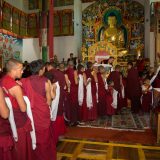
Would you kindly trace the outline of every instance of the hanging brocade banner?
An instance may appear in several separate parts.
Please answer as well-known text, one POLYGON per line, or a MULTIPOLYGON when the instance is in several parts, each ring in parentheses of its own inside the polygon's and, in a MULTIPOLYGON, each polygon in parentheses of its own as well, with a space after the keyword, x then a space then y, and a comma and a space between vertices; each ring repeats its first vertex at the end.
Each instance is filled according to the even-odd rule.
POLYGON ((20 13, 21 11, 15 8, 13 8, 12 13, 12 32, 18 34, 19 34, 20 24, 20 13))
POLYGON ((55 0, 54 3, 55 8, 56 7, 63 6, 73 5, 74 0, 55 0))
POLYGON ((39 2, 38 1, 40 0, 28 0, 28 3, 29 7, 28 5, 29 10, 39 9, 39 2))
POLYGON ((73 21, 72 23, 73 15, 73 10, 69 9, 64 9, 66 10, 55 11, 54 14, 54 36, 66 36, 73 35, 73 21))
POLYGON ((12 6, 9 4, 5 2, 3 4, 2 13, 3 11, 2 18, 3 29, 5 29, 9 31, 11 31, 12 30, 11 25, 11 17, 12 15, 11 14, 12 6))
POLYGON ((27 36, 27 14, 23 12, 21 12, 20 15, 20 35, 23 36, 27 36))
POLYGON ((54 16, 53 21, 54 19, 54 26, 53 24, 54 30, 53 28, 54 32, 54 36, 58 36, 60 33, 60 17, 58 11, 55 11, 54 14, 53 18, 54 16))
POLYGON ((38 35, 38 29, 37 16, 36 14, 29 14, 28 17, 28 36, 37 37, 38 35))
POLYGON ((3 0, 0 0, 0 30, 2 27, 2 16, 3 4, 3 0))

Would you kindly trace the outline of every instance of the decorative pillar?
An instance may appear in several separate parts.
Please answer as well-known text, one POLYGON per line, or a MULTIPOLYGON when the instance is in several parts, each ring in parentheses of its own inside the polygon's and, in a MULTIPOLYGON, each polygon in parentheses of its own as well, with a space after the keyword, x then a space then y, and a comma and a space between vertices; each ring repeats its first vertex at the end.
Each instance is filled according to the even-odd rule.
POLYGON ((150 66, 153 67, 154 67, 154 66, 155 62, 154 64, 155 60, 155 49, 156 51, 155 45, 156 41, 155 40, 155 33, 154 32, 150 32, 150 51, 149 49, 150 53, 149 56, 150 62, 150 66))
POLYGON ((81 54, 82 40, 82 4, 81 0, 74 0, 74 39, 75 45, 76 49, 75 47, 76 52, 75 55, 76 53, 78 57, 81 58, 81 54))
POLYGON ((53 45, 54 47, 53 34, 53 14, 54 0, 49 0, 49 21, 48 36, 48 40, 49 54, 49 60, 52 61, 53 59, 53 52, 54 48, 53 45))
POLYGON ((47 14, 48 16, 47 9, 47 2, 46 0, 42 0, 42 24, 41 37, 42 41, 41 39, 42 45, 41 51, 42 55, 42 60, 45 62, 49 61, 48 60, 48 56, 47 41, 47 14))
MULTIPOLYGON (((151 55, 150 50, 150 0, 149 2, 148 0, 144 2, 144 5, 145 19, 144 23, 145 27, 144 25, 145 31, 145 44, 144 42, 145 46, 145 53, 144 53, 146 58, 150 58, 151 55)), ((153 63, 155 62, 150 62, 153 63)))

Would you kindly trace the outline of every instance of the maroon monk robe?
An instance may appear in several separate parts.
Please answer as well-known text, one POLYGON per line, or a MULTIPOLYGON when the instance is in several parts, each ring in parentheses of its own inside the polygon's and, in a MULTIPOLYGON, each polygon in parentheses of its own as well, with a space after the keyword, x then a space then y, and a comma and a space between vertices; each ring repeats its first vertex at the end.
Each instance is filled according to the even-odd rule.
POLYGON ((13 158, 12 159, 13 155, 12 155, 13 153, 13 145, 12 134, 10 126, 8 119, 4 119, 0 117, 0 159, 3 160, 12 160, 13 158))
POLYGON ((112 71, 109 75, 108 80, 112 80, 114 83, 114 87, 113 87, 117 92, 118 90, 118 101, 117 110, 119 110, 120 111, 122 107, 126 107, 124 106, 123 105, 122 91, 121 86, 121 76, 120 72, 116 71, 112 71))
POLYGON ((11 132, 10 125, 8 119, 4 119, 0 117, 0 160, 13 160, 13 142, 11 134, 12 134, 11 132))
MULTIPOLYGON (((80 110, 80 120, 83 121, 88 121, 88 111, 86 103, 86 87, 84 83, 84 87, 83 90, 84 88, 83 92, 84 98, 83 96, 83 101, 82 106, 79 106, 80 110)), ((79 71, 78 74, 82 75, 83 77, 85 73, 83 73, 79 71)))
POLYGON ((158 75, 155 79, 152 84, 153 88, 160 88, 160 75, 158 75))
MULTIPOLYGON (((82 113, 84 112, 82 111, 82 105, 84 104, 82 103, 82 105, 78 105, 79 107, 78 107, 79 120, 82 121, 82 113)), ((83 72, 80 71, 78 71, 78 78, 79 76, 83 76, 83 72)), ((79 88, 79 84, 78 84, 78 88, 79 88)), ((85 98, 83 97, 83 98, 85 98)), ((79 104, 79 102, 78 103, 79 104)), ((84 91, 83 92, 84 92, 84 91)), ((84 94, 84 93, 83 93, 84 94)))
POLYGON ((64 115, 64 109, 65 95, 65 91, 64 89, 66 84, 65 81, 64 73, 63 73, 60 71, 56 69, 51 69, 49 72, 53 74, 55 81, 55 82, 58 81, 60 88, 60 94, 58 107, 57 116, 56 120, 53 122, 52 123, 53 131, 55 142, 56 144, 58 141, 58 137, 64 135, 65 131, 66 133, 66 128, 63 113, 64 115))
POLYGON ((36 160, 45 160, 43 159, 50 160, 55 160, 56 158, 56 149, 54 141, 53 133, 53 129, 51 129, 50 112, 49 106, 47 103, 45 87, 45 84, 47 80, 48 79, 42 76, 34 75, 22 80, 22 82, 24 90, 30 101, 34 122, 36 135, 37 145, 36 149, 34 151, 34 155, 36 160))
POLYGON ((136 66, 137 64, 137 69, 139 74, 142 74, 143 70, 144 72, 145 64, 145 60, 143 59, 139 60, 137 60, 136 64, 137 62, 136 66))
POLYGON ((106 114, 106 93, 105 84, 101 73, 99 73, 97 74, 98 84, 98 102, 97 106, 98 116, 105 116, 106 114))
MULTIPOLYGON (((154 95, 154 99, 156 100, 153 100, 157 102, 154 102, 156 107, 155 110, 156 112, 160 112, 160 93, 159 92, 155 90, 154 93, 155 91, 154 95)), ((152 84, 153 88, 160 88, 160 70, 157 76, 153 82, 152 84)))
POLYGON ((96 83, 93 76, 91 72, 93 72, 89 69, 88 68, 85 72, 87 80, 89 78, 91 78, 91 83, 92 97, 92 101, 93 105, 91 109, 88 109, 88 119, 91 120, 96 120, 97 118, 97 107, 96 92, 97 92, 96 83))
MULTIPOLYGON (((17 129, 18 137, 18 142, 15 142, 14 145, 14 154, 13 159, 18 160, 32 160, 33 158, 33 154, 32 145, 31 141, 30 132, 32 129, 30 120, 27 115, 26 112, 21 112, 17 101, 13 96, 8 93, 9 94, 6 94, 10 99, 13 109, 14 117, 17 129)), ((15 80, 8 75, 5 75, 2 80, 1 82, 2 86, 3 87, 7 90, 8 90, 18 85, 15 80)))
POLYGON ((106 109, 107 115, 109 115, 110 116, 115 114, 116 112, 116 108, 115 110, 111 104, 113 103, 113 87, 111 87, 109 86, 106 92, 106 109))
POLYGON ((131 110, 136 113, 139 112, 139 111, 141 107, 140 100, 141 92, 141 88, 138 75, 138 71, 133 67, 132 68, 128 70, 128 72, 126 84, 126 97, 131 100, 131 110))
POLYGON ((141 103, 142 109, 142 111, 145 112, 150 112, 152 101, 152 92, 150 91, 146 92, 148 93, 143 93, 142 100, 142 105, 141 103))
POLYGON ((78 86, 75 82, 74 75, 74 69, 70 68, 69 67, 66 71, 66 73, 68 76, 69 80, 71 84, 70 85, 70 91, 68 99, 70 105, 69 108, 69 113, 70 111, 69 117, 68 117, 71 123, 75 123, 79 120, 78 113, 78 86))

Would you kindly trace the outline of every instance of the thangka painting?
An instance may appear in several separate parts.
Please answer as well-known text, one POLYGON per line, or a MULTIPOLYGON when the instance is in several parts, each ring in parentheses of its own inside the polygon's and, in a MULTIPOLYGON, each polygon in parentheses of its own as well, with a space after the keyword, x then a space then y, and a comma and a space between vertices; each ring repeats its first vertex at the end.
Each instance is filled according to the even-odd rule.
POLYGON ((21 12, 20 17, 20 35, 23 36, 27 36, 27 22, 26 24, 27 20, 27 14, 23 12, 21 12))
POLYGON ((14 58, 18 60, 21 60, 22 48, 22 39, 16 38, 15 37, 0 33, 0 55, 4 56, 3 57, 3 60, 5 64, 10 58, 14 58))
POLYGON ((38 35, 38 28, 37 15, 35 14, 29 14, 28 17, 28 36, 35 37, 39 36, 38 35))
POLYGON ((100 29, 102 28, 104 29, 108 27, 108 25, 106 22, 107 17, 111 15, 112 15, 116 16, 117 22, 118 27, 121 27, 122 30, 123 28, 125 40, 126 41, 125 46, 128 50, 136 50, 139 48, 143 49, 144 45, 144 6, 138 2, 133 1, 129 0, 99 0, 89 6, 83 11, 82 16, 82 25, 83 31, 82 40, 83 46, 87 49, 95 43, 99 41, 100 41, 100 29))
POLYGON ((73 10, 69 9, 64 9, 66 10, 55 11, 54 14, 54 36, 66 36, 73 35, 73 21, 72 23, 73 15, 73 10))
MULTIPOLYGON (((57 7, 62 6, 73 5, 74 4, 74 0, 55 0, 54 2, 54 6, 57 7)), ((96 0, 82 0, 82 3, 92 2, 96 0)))
POLYGON ((9 4, 4 2, 3 7, 3 13, 2 20, 3 28, 7 30, 11 31, 11 15, 12 17, 11 12, 12 6, 9 4))
POLYGON ((29 8, 28 6, 29 10, 39 9, 39 1, 41 0, 28 0, 29 8))
POLYGON ((19 34, 19 30, 20 20, 20 13, 21 11, 15 8, 13 8, 12 15, 12 32, 18 34, 19 34))
POLYGON ((57 7, 62 6, 73 5, 74 0, 54 0, 54 6, 57 7))
POLYGON ((54 32, 54 36, 56 36, 60 35, 60 34, 62 30, 62 28, 60 26, 60 17, 61 19, 60 15, 61 16, 59 11, 55 11, 54 14, 53 18, 54 20, 54 27, 53 25, 54 29, 53 28, 54 32))

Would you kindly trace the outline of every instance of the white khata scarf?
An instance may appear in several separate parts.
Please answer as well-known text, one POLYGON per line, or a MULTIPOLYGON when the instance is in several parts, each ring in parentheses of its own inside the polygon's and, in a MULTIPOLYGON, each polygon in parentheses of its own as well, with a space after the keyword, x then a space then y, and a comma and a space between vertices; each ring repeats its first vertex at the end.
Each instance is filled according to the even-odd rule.
POLYGON ((79 106, 82 106, 84 97, 84 86, 83 79, 83 75, 79 74, 79 79, 78 92, 78 98, 79 106))
POLYGON ((122 84, 121 92, 122 94, 122 98, 126 98, 125 97, 124 85, 122 84))
MULTIPOLYGON (((32 129, 32 131, 30 133, 32 141, 32 149, 35 150, 36 148, 36 139, 35 130, 33 117, 31 109, 30 101, 29 101, 28 97, 24 96, 23 97, 27 105, 27 114, 31 121, 32 129)), ((11 102, 9 98, 10 97, 5 97, 5 100, 10 111, 9 120, 11 127, 12 132, 14 140, 17 142, 18 140, 18 135, 16 126, 14 118, 13 110, 11 102)))
POLYGON ((151 85, 157 76, 160 70, 160 65, 157 69, 156 73, 152 78, 150 81, 150 83, 151 85))
POLYGON ((118 90, 117 92, 114 88, 113 91, 113 95, 112 93, 113 99, 113 100, 112 104, 111 104, 114 109, 117 109, 117 102, 118 90))
POLYGON ((30 102, 27 96, 23 96, 24 99, 27 105, 27 114, 31 121, 32 129, 32 131, 30 132, 32 143, 32 149, 35 150, 36 148, 36 137, 34 123, 32 112, 30 102))
POLYGON ((55 99, 52 100, 51 107, 51 114, 50 112, 51 116, 51 120, 54 121, 56 120, 58 108, 60 95, 60 87, 58 82, 54 83, 56 84, 56 95, 55 99))
POLYGON ((96 97, 97 103, 99 102, 98 99, 98 83, 96 83, 96 89, 97 89, 96 93, 96 97))
POLYGON ((5 100, 8 107, 10 111, 9 117, 9 121, 11 128, 14 140, 17 142, 18 140, 18 135, 15 122, 14 117, 12 105, 10 100, 9 97, 5 97, 5 100))
MULTIPOLYGON (((86 93, 87 91, 86 96, 86 98, 87 108, 91 109, 93 107, 92 96, 91 82, 90 81, 86 87, 86 93)), ((88 81, 91 79, 89 78, 86 80, 88 81)))

